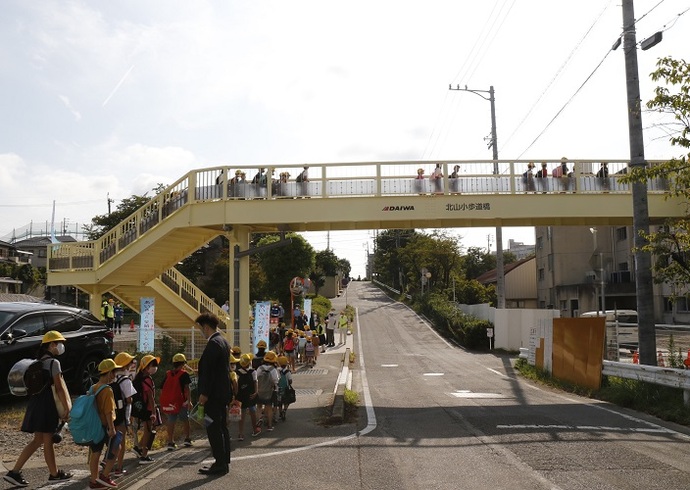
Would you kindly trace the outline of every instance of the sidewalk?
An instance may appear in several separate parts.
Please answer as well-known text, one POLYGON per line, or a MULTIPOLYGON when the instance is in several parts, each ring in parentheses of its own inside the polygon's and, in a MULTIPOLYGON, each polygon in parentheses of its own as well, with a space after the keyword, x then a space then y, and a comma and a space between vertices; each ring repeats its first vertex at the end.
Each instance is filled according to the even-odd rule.
MULTIPOLYGON (((327 349, 326 353, 320 353, 316 364, 312 369, 301 365, 292 377, 298 401, 288 408, 286 422, 278 421, 273 432, 263 432, 257 437, 252 437, 249 419, 245 421, 245 441, 237 441, 238 423, 230 423, 232 460, 260 457, 285 450, 292 451, 353 432, 350 425, 328 425, 330 411, 341 370, 346 349, 352 349, 354 335, 347 335, 345 344, 327 349)), ((199 477, 197 470, 203 463, 211 460, 210 449, 204 430, 193 425, 194 447, 169 452, 165 449, 150 452, 156 463, 140 466, 135 454, 130 451, 126 454, 124 467, 129 473, 118 480, 119 488, 138 488, 146 484, 155 484, 160 488, 168 488, 160 484, 163 468, 167 469, 164 477, 181 481, 196 481, 199 477), (155 473, 155 483, 151 478, 155 473)), ((31 484, 26 488, 62 489, 69 490, 87 488, 89 475, 86 459, 83 455, 58 458, 58 467, 75 474, 71 480, 58 483, 48 482, 48 472, 41 452, 37 452, 23 468, 23 475, 31 484)), ((3 480, 1 488, 11 488, 10 484, 3 480)), ((63 444, 73 444, 68 434, 63 444)), ((8 468, 0 467, 3 476, 8 468)), ((82 449, 74 444, 75 452, 82 449)), ((341 303, 338 297, 333 304, 341 303)))

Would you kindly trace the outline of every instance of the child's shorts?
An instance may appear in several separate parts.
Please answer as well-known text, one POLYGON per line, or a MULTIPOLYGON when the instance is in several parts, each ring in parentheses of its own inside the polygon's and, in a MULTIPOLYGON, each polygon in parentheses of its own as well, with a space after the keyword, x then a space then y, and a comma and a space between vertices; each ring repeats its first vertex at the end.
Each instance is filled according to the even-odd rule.
POLYGON ((178 421, 185 422, 189 420, 189 413, 187 407, 182 407, 180 411, 176 414, 166 414, 168 423, 174 423, 178 421))

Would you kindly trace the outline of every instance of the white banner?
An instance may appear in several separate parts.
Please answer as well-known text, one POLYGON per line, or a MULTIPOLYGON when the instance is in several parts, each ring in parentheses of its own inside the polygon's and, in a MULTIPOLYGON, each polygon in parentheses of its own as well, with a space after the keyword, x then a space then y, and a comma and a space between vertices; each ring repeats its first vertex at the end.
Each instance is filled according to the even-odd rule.
POLYGON ((145 353, 154 352, 154 341, 155 337, 154 333, 155 299, 142 297, 140 300, 140 309, 141 315, 137 347, 138 352, 143 352, 145 353))
POLYGON ((303 313, 306 317, 308 322, 311 318, 312 310, 311 305, 312 307, 312 300, 311 298, 308 298, 304 299, 303 313))
POLYGON ((255 309, 253 338, 255 347, 260 340, 264 340, 268 346, 269 344, 270 312, 271 302, 257 302, 255 309))

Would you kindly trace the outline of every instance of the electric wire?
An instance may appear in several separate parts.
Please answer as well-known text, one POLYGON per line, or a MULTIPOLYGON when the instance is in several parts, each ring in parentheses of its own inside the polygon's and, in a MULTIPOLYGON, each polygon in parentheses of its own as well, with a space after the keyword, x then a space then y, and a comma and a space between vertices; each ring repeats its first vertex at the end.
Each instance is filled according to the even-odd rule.
POLYGON ((510 135, 503 142, 502 147, 506 146, 517 132, 523 125, 539 104, 551 88, 556 81, 561 75, 575 54, 579 49, 603 16, 606 11, 614 1, 610 0, 608 4, 601 11, 594 21, 568 55, 562 64, 558 69, 550 81, 522 119, 520 121, 510 135))
POLYGON ((589 81, 603 64, 613 50, 609 49, 599 63, 573 94, 565 103, 554 116, 545 127, 529 145, 520 153, 516 159, 520 159, 545 133, 551 125, 560 115, 589 81))

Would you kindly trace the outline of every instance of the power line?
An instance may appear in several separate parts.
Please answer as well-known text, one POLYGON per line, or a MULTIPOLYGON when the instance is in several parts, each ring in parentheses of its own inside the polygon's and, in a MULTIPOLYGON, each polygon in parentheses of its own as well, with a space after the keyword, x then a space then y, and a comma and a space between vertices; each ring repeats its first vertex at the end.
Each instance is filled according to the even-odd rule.
POLYGON ((599 14, 594 21, 571 51, 561 66, 559 67, 551 80, 537 99, 532 105, 527 113, 518 124, 511 134, 503 141, 502 145, 504 148, 529 117, 562 73, 571 60, 574 55, 579 49, 588 36, 590 35, 593 29, 603 16, 603 15, 610 6, 613 0, 610 0, 609 2, 599 14))
POLYGON ((516 159, 520 159, 524 153, 528 151, 543 135, 547 131, 550 126, 560 115, 575 97, 589 81, 602 65, 606 59, 613 50, 609 49, 603 58, 590 74, 578 88, 575 92, 565 103, 549 122, 546 126, 537 136, 524 151, 520 153, 516 159))

